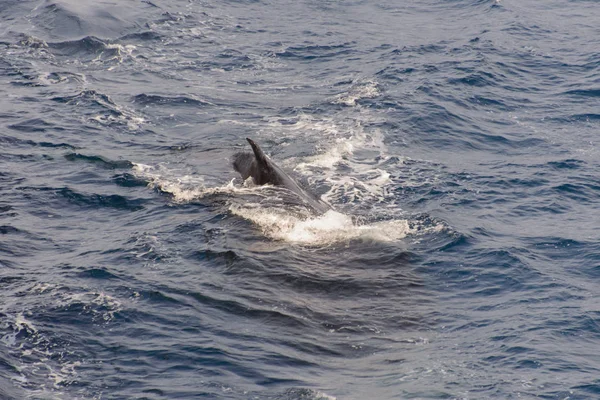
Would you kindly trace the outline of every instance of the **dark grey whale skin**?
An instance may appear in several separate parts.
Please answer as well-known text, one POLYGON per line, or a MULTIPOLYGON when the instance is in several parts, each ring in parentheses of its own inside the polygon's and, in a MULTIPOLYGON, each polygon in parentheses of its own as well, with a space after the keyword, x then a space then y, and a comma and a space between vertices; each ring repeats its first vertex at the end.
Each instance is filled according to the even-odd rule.
POLYGON ((253 140, 246 138, 252 148, 253 153, 238 153, 234 155, 233 167, 242 177, 245 181, 248 177, 252 177, 255 184, 260 185, 271 184, 275 186, 281 186, 286 188, 298 195, 301 200, 319 213, 324 213, 332 209, 329 205, 301 187, 267 156, 266 156, 262 150, 253 140))

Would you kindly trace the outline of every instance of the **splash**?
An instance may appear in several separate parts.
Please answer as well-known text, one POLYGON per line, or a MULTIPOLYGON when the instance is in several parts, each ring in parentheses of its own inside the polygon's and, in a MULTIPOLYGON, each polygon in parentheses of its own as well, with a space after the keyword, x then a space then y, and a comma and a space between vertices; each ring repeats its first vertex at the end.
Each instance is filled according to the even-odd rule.
POLYGON ((305 162, 299 163, 295 169, 299 171, 304 171, 314 167, 326 168, 331 169, 337 164, 344 160, 344 158, 354 153, 355 146, 352 142, 344 139, 339 139, 334 142, 329 149, 315 156, 307 157, 305 162))
MULTIPOLYGON (((300 130, 304 138, 318 142, 315 155, 299 159, 290 159, 283 163, 305 177, 312 186, 327 186, 331 189, 322 197, 331 204, 354 202, 365 204, 386 204, 393 201, 393 177, 389 171, 390 167, 396 169, 404 163, 405 158, 389 155, 384 133, 379 128, 368 128, 364 126, 377 122, 367 111, 363 112, 359 110, 360 120, 354 119, 341 120, 332 118, 316 116, 301 113, 292 119, 272 119, 267 121, 269 129, 273 134, 296 137, 300 130)), ((376 82, 370 82, 368 86, 378 87, 376 82)))
MULTIPOLYGON (((203 177, 199 176, 185 175, 180 176, 180 170, 172 170, 162 165, 153 166, 134 163, 133 170, 136 176, 148 181, 148 186, 173 195, 173 201, 177 203, 186 203, 203 197, 211 192, 215 192, 216 188, 207 188, 203 177)), ((227 190, 229 185, 221 189, 227 190)))
POLYGON ((290 214, 283 209, 275 209, 258 207, 233 205, 229 208, 232 213, 252 222, 260 228, 264 235, 272 239, 312 246, 324 246, 358 239, 385 242, 398 241, 413 232, 407 220, 394 220, 363 224, 352 220, 350 216, 331 210, 321 216, 304 218, 290 214))
MULTIPOLYGON (((331 203, 361 202, 370 204, 387 202, 393 194, 392 186, 393 182, 392 175, 388 172, 389 164, 393 162, 397 166, 403 163, 403 159, 387 155, 382 132, 376 129, 366 133, 361 123, 356 123, 345 136, 337 137, 323 145, 323 150, 316 155, 306 158, 295 167, 295 171, 307 176, 312 185, 321 181, 326 182, 330 189, 322 198, 331 203)), ((335 131, 331 127, 327 131, 335 131)))

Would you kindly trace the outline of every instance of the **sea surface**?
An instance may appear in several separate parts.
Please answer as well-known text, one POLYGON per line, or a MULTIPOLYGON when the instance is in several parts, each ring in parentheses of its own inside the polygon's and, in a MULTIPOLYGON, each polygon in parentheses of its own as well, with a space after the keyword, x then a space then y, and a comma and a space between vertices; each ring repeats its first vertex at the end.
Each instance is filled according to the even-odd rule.
POLYGON ((498 399, 600 399, 600 2, 591 0, 426 0, 422 1, 364 0, 1 0, 0 5, 0 399, 271 399, 275 400, 498 399), (324 214, 317 214, 283 188, 245 183, 230 165, 235 153, 250 150, 246 137, 254 139, 273 160, 300 183, 333 207, 324 214))

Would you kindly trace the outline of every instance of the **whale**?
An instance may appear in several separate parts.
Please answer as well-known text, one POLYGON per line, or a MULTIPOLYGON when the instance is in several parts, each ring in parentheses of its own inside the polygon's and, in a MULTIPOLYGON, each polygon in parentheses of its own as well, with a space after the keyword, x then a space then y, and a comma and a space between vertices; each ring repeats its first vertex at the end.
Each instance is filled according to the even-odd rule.
POLYGON ((281 168, 270 159, 252 139, 246 138, 251 147, 253 152, 244 152, 236 153, 233 157, 233 167, 246 181, 250 176, 256 185, 270 185, 283 187, 294 193, 303 203, 317 212, 322 214, 332 209, 331 206, 312 193, 302 187, 294 180, 281 168))

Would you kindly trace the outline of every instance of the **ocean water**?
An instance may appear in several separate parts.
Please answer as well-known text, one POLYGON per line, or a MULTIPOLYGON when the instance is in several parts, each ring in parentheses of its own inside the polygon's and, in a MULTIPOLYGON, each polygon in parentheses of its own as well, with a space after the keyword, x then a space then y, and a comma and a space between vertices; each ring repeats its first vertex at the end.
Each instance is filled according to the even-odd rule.
POLYGON ((430 0, 415 2, 356 0, 164 0, 3 0, 0 5, 0 399, 593 399, 600 397, 600 11, 598 1, 430 0), (284 189, 243 182, 230 165, 234 153, 250 150, 245 138, 253 138, 278 165, 334 208, 321 216, 293 201, 284 189))

